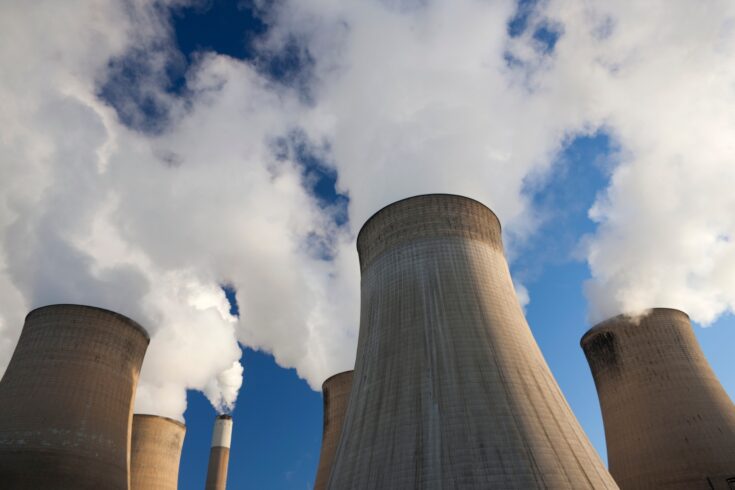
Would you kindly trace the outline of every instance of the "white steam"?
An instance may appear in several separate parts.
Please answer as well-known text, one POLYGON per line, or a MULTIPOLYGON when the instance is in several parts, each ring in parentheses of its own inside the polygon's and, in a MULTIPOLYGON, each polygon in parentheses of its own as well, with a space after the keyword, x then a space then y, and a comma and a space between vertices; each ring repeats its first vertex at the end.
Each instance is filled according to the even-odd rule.
POLYGON ((213 404, 219 413, 229 413, 233 410, 235 402, 243 381, 243 366, 236 360, 230 368, 218 374, 215 379, 210 381, 209 385, 205 388, 205 393, 209 399, 213 401, 213 404))
MULTIPOLYGON (((491 207, 499 216, 509 236, 526 235, 535 222, 523 191, 524 180, 531 174, 547 172, 567 133, 585 129, 579 111, 567 110, 568 101, 530 92, 519 72, 508 66, 505 55, 511 46, 506 24, 515 11, 514 1, 403 1, 335 2, 320 0, 294 0, 284 3, 266 49, 296 40, 314 57, 314 82, 309 88, 317 103, 303 124, 315 140, 328 140, 340 188, 350 194, 350 219, 357 228, 377 209, 403 197, 432 192, 457 193, 474 197, 491 207)), ((520 45, 542 61, 546 57, 523 40, 520 45)))
POLYGON ((587 286, 591 320, 596 321, 621 313, 655 307, 673 307, 686 311, 695 320, 706 325, 725 312, 735 312, 735 195, 731 188, 735 180, 735 52, 735 3, 728 1, 689 2, 683 1, 572 1, 550 1, 545 11, 564 26, 564 35, 557 45, 557 59, 548 83, 577 88, 578 96, 594 102, 594 109, 621 149, 608 188, 599 196, 589 215, 599 224, 597 232, 586 241, 586 255, 593 277, 587 286))
POLYGON ((510 37, 506 26, 516 7, 513 1, 375 1, 291 0, 268 4, 270 34, 257 45, 262 56, 287 49, 300 54, 305 69, 286 86, 269 79, 253 63, 201 52, 187 73, 184 96, 166 93, 166 64, 179 61, 165 10, 143 1, 99 1, 4 2, 0 6, 0 241, 0 370, 8 363, 26 313, 32 307, 61 301, 104 306, 131 316, 149 329, 152 339, 139 386, 135 409, 180 418, 185 410, 185 389, 201 389, 219 411, 231 410, 242 382, 239 343, 272 353, 280 366, 293 367, 316 390, 327 376, 353 367, 358 316, 359 278, 353 235, 371 213, 394 200, 426 192, 453 192, 480 199, 500 215, 509 244, 530 237, 538 219, 523 185, 546 179, 560 150, 576 135, 607 130, 621 150, 609 185, 590 213, 601 225, 585 244, 593 279, 588 288, 594 319, 630 310, 671 305, 706 323, 735 306, 734 183, 735 7, 731 2, 619 2, 552 0, 538 5, 523 36, 510 37), (336 170, 338 191, 350 196, 349 220, 344 224, 337 206, 326 206, 314 196, 299 157, 306 150, 336 170), (99 93, 123 55, 147 76, 111 87, 115 109, 99 93), (139 100, 161 112, 154 131, 138 131, 148 120, 139 100), (543 25, 561 36, 553 49, 532 34, 543 25), (222 284, 235 288, 240 318, 231 317, 222 284))

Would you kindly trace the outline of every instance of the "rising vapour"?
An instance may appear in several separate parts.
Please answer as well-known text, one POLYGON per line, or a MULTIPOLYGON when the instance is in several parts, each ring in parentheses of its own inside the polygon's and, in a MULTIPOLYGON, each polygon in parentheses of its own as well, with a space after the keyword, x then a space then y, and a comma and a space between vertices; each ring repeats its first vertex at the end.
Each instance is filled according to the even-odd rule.
POLYGON ((238 394, 243 382, 243 367, 240 362, 235 361, 230 368, 223 371, 218 374, 215 379, 211 380, 205 389, 206 395, 220 414, 226 414, 231 413, 234 407, 238 394))
POLYGON ((559 86, 575 87, 578 96, 588 100, 619 147, 608 185, 589 212, 592 219, 598 224, 596 232, 585 240, 584 251, 593 277, 586 286, 592 323, 620 313, 656 307, 671 307, 687 311, 695 321, 708 325, 725 312, 735 312, 735 194, 730 188, 735 179, 735 120, 732 115, 735 98, 735 2, 715 1, 704 4, 681 1, 570 2, 549 1, 544 11, 565 29, 556 49, 557 57, 548 79, 559 86))
POLYGON ((168 9, 198 2, 96 1, 4 2, 0 7, 0 102, 0 370, 8 363, 27 310, 47 303, 74 302, 107 307, 132 317, 148 328, 152 337, 136 399, 137 410, 180 418, 186 406, 185 389, 202 390, 219 410, 230 411, 242 381, 239 344, 271 353, 282 367, 293 367, 316 390, 327 376, 353 366, 358 316, 359 279, 354 234, 370 214, 389 202, 423 192, 455 192, 484 201, 500 216, 509 249, 533 236, 539 217, 525 186, 529 179, 542 183, 553 173, 559 152, 576 136, 606 131, 620 150, 610 161, 610 183, 591 211, 598 230, 584 242, 592 277, 588 290, 593 318, 656 305, 688 309, 698 321, 710 321, 735 304, 732 197, 734 124, 728 110, 735 74, 735 13, 730 2, 714 2, 709 10, 687 2, 598 2, 562 0, 537 3, 525 20, 527 28, 511 36, 507 23, 518 11, 513 1, 359 1, 303 0, 258 2, 271 30, 256 42, 257 61, 244 61, 205 51, 196 54, 178 94, 168 91, 167 69, 183 62, 172 36, 168 9), (348 210, 317 197, 301 157, 306 153, 337 173, 337 191, 349 198, 348 210), (276 81, 268 74, 267 60, 285 53, 301 62, 296 73, 276 81), (223 283, 236 290, 239 318, 230 315, 223 283), (125 80, 125 67, 134 67, 137 79, 125 80), (542 26, 553 40, 534 35, 542 26))

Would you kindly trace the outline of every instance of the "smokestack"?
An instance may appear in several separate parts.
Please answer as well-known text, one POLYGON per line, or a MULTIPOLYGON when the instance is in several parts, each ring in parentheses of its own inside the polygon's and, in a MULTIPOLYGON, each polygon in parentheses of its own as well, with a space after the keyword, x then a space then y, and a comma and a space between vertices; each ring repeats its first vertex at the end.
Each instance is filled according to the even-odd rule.
POLYGON ((82 305, 54 305, 36 309, 29 313, 17 345, 0 385, 0 480, 2 488, 23 489, 114 489, 127 490, 129 486, 129 460, 132 404, 143 358, 149 342, 147 332, 134 321, 111 311, 82 305))
POLYGON ((657 308, 642 316, 616 316, 593 327, 581 338, 581 344, 589 363, 596 385, 604 422, 610 472, 622 489, 666 488, 671 489, 735 489, 735 408, 707 362, 694 335, 689 318, 685 313, 674 309, 657 308))
POLYGON ((231 415, 218 415, 215 420, 205 489, 208 490, 225 490, 226 486, 229 456, 233 421, 231 415))
POLYGON ((399 201, 380 210, 363 225, 357 241, 361 270, 361 314, 356 367, 349 404, 329 483, 329 489, 486 488, 579 488, 610 489, 617 488, 571 411, 534 340, 517 299, 503 251, 499 221, 487 207, 472 199, 451 195, 425 195, 399 201))
POLYGON ((315 482, 314 490, 326 490, 334 456, 341 433, 353 379, 353 371, 346 371, 332 376, 325 381, 322 387, 324 408, 323 433, 319 464, 315 482))
POLYGON ((181 452, 186 431, 186 427, 183 423, 169 418, 152 415, 135 414, 133 418, 131 453, 131 490, 178 490, 178 477, 181 452))

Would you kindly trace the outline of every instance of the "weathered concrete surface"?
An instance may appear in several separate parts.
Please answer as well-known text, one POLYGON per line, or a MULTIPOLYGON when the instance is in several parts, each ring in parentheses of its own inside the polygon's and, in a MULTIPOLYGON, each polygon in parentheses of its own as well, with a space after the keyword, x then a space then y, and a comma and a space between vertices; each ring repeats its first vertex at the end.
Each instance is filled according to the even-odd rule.
POLYGON ((180 422, 169 418, 159 416, 134 413, 132 427, 131 462, 131 490, 176 490, 178 486, 178 479, 180 459, 187 426, 180 422))
POLYGON ((0 384, 0 487, 11 489, 129 489, 129 457, 133 399, 143 358, 150 339, 144 329, 130 319, 113 312, 93 307, 74 305, 53 305, 34 310, 28 315, 16 349, 0 384))
POLYGON ((535 342, 516 297, 503 251, 499 221, 487 207, 471 199, 450 195, 424 195, 400 201, 381 210, 364 225, 357 240, 362 274, 360 330, 356 363, 349 405, 329 484, 329 489, 522 489, 617 488, 572 413, 535 342))
POLYGON ((226 485, 231 441, 232 425, 232 417, 228 415, 218 415, 215 420, 206 481, 205 490, 226 490, 226 485))
POLYGON ((617 316, 599 324, 586 333, 581 341, 595 380, 603 416, 610 470, 621 489, 735 489, 735 408, 703 355, 686 314, 677 310, 657 308, 642 317, 617 316))
POLYGON ((322 388, 324 409, 323 434, 318 469, 315 481, 314 490, 325 490, 327 485, 335 453, 340 437, 349 399, 353 376, 353 371, 346 371, 330 377, 323 384, 322 388))

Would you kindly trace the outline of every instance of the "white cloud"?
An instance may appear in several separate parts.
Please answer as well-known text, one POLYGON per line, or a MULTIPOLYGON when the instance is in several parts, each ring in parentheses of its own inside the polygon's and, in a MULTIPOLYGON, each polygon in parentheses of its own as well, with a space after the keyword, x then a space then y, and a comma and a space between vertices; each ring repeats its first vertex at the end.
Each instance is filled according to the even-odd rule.
POLYGON ((613 171, 609 187, 598 198, 589 215, 600 224, 596 233, 586 241, 587 255, 593 278, 587 287, 593 322, 618 313, 662 306, 686 310, 695 320, 706 324, 735 307, 735 235, 734 196, 729 188, 735 180, 735 122, 731 108, 735 102, 735 5, 731 2, 591 2, 551 1, 546 12, 564 25, 565 35, 559 43, 550 85, 579 87, 579 97, 595 102, 595 111, 621 146, 620 163, 613 171))
MULTIPOLYGON (((162 91, 161 57, 171 50, 168 28, 156 9, 144 2, 129 4, 126 11, 100 1, 89 10, 68 4, 71 13, 58 11, 52 2, 43 8, 7 3, 1 16, 17 28, 3 31, 8 44, 27 47, 22 74, 0 80, 0 99, 12 101, 0 117, 5 130, 0 141, 1 170, 0 233, 4 268, 1 273, 0 366, 6 366, 28 309, 50 303, 73 302, 109 308, 138 320, 152 334, 136 398, 136 410, 181 418, 186 405, 185 388, 203 390, 218 409, 231 409, 241 382, 238 341, 273 353, 280 364, 295 367, 316 388, 332 369, 348 369, 354 355, 353 325, 341 321, 354 315, 352 299, 357 283, 335 267, 344 259, 324 260, 345 244, 348 236, 334 224, 332 209, 323 209, 303 185, 303 171, 292 152, 274 151, 275 141, 289 135, 302 108, 297 96, 270 83, 247 64, 227 57, 203 54, 187 75, 188 98, 179 100, 162 91), (164 130, 150 135, 127 128, 98 94, 113 59, 122 60, 126 54, 153 50, 150 57, 135 58, 134 63, 151 62, 141 97, 153 96, 168 118, 164 130), (221 284, 236 287, 241 319, 231 318, 221 284), (67 23, 50 23, 54 16, 68 14, 67 23)), ((142 117, 135 105, 123 108, 125 121, 138 125, 142 117)), ((16 48, 0 52, 2 67, 18 62, 16 48)))
POLYGON ((682 2, 658 4, 551 1, 529 19, 532 25, 545 22, 564 32, 551 55, 530 29, 518 38, 509 38, 506 25, 515 8, 511 1, 373 1, 294 0, 282 2, 270 18, 271 34, 258 49, 276 51, 288 44, 313 63, 294 89, 267 79, 249 63, 203 52, 188 72, 186 98, 165 93, 163 71, 174 52, 166 17, 147 3, 89 2, 4 3, 0 8, 0 66, 12 67, 0 80, 0 262, 0 367, 7 363, 27 309, 52 302, 80 302, 111 308, 141 321, 152 333, 137 400, 137 409, 180 418, 184 411, 186 387, 204 391, 215 406, 232 404, 241 380, 238 343, 271 352, 282 366, 295 368, 316 390, 327 376, 353 366, 358 316, 359 278, 353 235, 371 213, 397 199, 425 192, 455 192, 479 199, 498 213, 510 242, 528 238, 536 225, 536 213, 523 189, 525 180, 542 181, 553 169, 554 156, 572 136, 605 127, 619 143, 621 163, 591 213, 602 225, 587 243, 593 282, 589 287, 594 317, 653 306, 676 306, 707 322, 734 304, 733 203, 726 187, 732 180, 733 120, 728 107, 733 95, 733 23, 726 3, 705 8, 682 2), (146 119, 133 99, 116 99, 121 114, 98 97, 111 63, 131 54, 149 69, 133 96, 150 98, 166 117, 156 133, 140 133, 119 120, 141 126, 146 119), (339 190, 350 196, 349 223, 334 224, 339 210, 323 207, 306 187, 295 145, 305 145, 337 171, 339 190), (221 284, 235 287, 241 318, 230 317, 221 284))
POLYGON ((212 403, 220 413, 229 413, 233 408, 243 381, 243 367, 239 361, 235 361, 230 368, 223 371, 213 380, 211 380, 205 391, 210 400, 217 400, 212 403))
MULTIPOLYGON (((522 193, 523 181, 530 173, 547 171, 565 133, 579 130, 584 120, 572 110, 565 110, 566 102, 530 92, 503 58, 510 45, 506 25, 515 8, 513 2, 486 2, 467 0, 452 2, 333 2, 309 0, 286 2, 269 45, 289 42, 295 35, 315 61, 314 72, 316 83, 310 87, 316 105, 305 124, 313 138, 329 140, 341 190, 348 191, 351 199, 350 217, 355 228, 382 206, 411 195, 434 192, 455 192, 482 200, 498 213, 505 227, 514 233, 525 234, 531 221, 527 199, 522 193)), ((539 51, 531 49, 534 57, 543 58, 539 51)))

